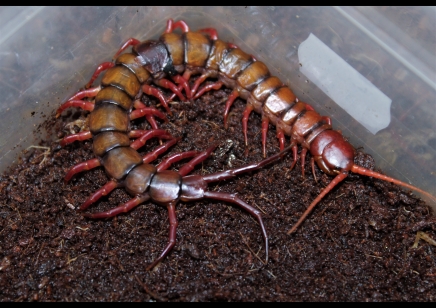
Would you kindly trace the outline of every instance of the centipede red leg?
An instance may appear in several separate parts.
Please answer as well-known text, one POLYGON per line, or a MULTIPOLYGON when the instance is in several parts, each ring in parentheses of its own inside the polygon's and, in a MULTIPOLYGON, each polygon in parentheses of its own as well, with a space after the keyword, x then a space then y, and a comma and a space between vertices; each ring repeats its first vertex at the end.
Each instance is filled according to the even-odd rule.
POLYGON ((202 32, 208 34, 211 39, 213 40, 217 40, 218 38, 218 34, 216 29, 212 28, 205 28, 198 30, 198 32, 202 32))
POLYGON ((293 161, 290 167, 290 170, 292 170, 295 166, 297 162, 297 156, 298 148, 297 144, 293 141, 291 139, 291 143, 293 155, 293 161))
MULTIPOLYGON (((104 212, 90 213, 86 213, 82 214, 83 216, 94 219, 101 218, 106 218, 113 217, 120 214, 121 213, 125 213, 130 211, 137 206, 150 199, 150 197, 148 193, 135 197, 123 204, 110 210, 104 212)), ((84 209, 82 204, 80 210, 84 209)))
POLYGON ((188 174, 193 170, 195 166, 203 161, 208 157, 209 157, 214 150, 217 146, 217 144, 215 144, 204 151, 200 153, 194 158, 190 161, 180 168, 178 173, 182 176, 184 176, 188 174))
POLYGON ((86 97, 89 98, 95 97, 100 92, 101 88, 101 86, 97 86, 97 87, 86 89, 78 92, 74 95, 68 99, 68 101, 75 100, 81 100, 86 97))
POLYGON ((268 128, 269 123, 269 119, 266 117, 265 116, 262 120, 261 126, 262 136, 262 140, 263 156, 266 157, 266 144, 268 128))
POLYGON ((176 216, 175 205, 175 203, 171 203, 167 205, 168 212, 170 225, 169 236, 169 241, 167 245, 158 258, 145 269, 149 270, 154 267, 164 258, 165 258, 172 249, 176 243, 176 233, 178 224, 176 216))
MULTIPOLYGON (((186 101, 186 99, 176 85, 170 81, 166 79, 157 79, 159 80, 154 80, 154 83, 159 86, 170 90, 178 96, 181 101, 186 101)), ((190 92, 189 87, 188 85, 189 94, 190 96, 190 92)), ((180 82, 180 79, 179 80, 180 82)))
POLYGON ((181 32, 189 32, 189 27, 185 21, 181 20, 175 22, 171 19, 170 18, 167 22, 167 26, 164 32, 165 33, 172 33, 175 29, 179 28, 183 31, 181 32))
POLYGON ((167 117, 160 111, 153 107, 143 107, 145 108, 137 109, 135 110, 130 113, 130 120, 133 120, 138 118, 143 117, 147 115, 153 115, 158 117, 166 121, 167 121, 167 117))
POLYGON ((223 83, 219 81, 205 86, 192 98, 195 99, 196 99, 203 95, 205 93, 214 89, 215 90, 216 90, 220 89, 223 85, 223 83))
POLYGON ((88 101, 78 100, 69 100, 60 106, 56 112, 56 118, 58 118, 65 109, 72 107, 80 108, 84 110, 91 111, 93 111, 95 106, 94 103, 88 101))
POLYGON ((267 165, 280 159, 283 155, 291 150, 293 146, 288 146, 282 151, 262 160, 262 161, 241 167, 233 169, 226 170, 219 172, 211 174, 203 175, 202 178, 206 183, 211 183, 220 181, 233 178, 237 175, 257 170, 267 165))
POLYGON ((344 170, 336 176, 323 190, 312 202, 297 222, 287 233, 288 235, 294 232, 310 213, 313 209, 322 199, 325 195, 329 192, 338 184, 346 178, 348 174, 349 173, 344 170))
POLYGON ((285 142, 285 138, 284 131, 281 129, 277 129, 277 137, 279 140, 280 147, 280 151, 282 151, 284 148, 285 142))
POLYGON ((256 218, 261 228, 265 243, 265 257, 267 263, 268 261, 268 236, 263 221, 261 214, 258 210, 254 208, 240 199, 234 194, 231 194, 219 192, 205 191, 203 197, 211 199, 219 200, 235 204, 243 209, 256 218))
POLYGON ((100 162, 97 158, 95 158, 78 164, 74 166, 69 170, 64 179, 65 181, 66 182, 67 182, 76 174, 80 172, 85 171, 92 169, 101 165, 100 162))
MULTIPOLYGON (((153 115, 149 114, 146 114, 145 117, 147 121, 153 129, 158 129, 158 126, 156 121, 153 115)), ((140 109, 148 107, 145 104, 138 100, 135 100, 133 104, 133 105, 136 109, 140 109)), ((162 140, 160 140, 160 144, 162 144, 162 140)))
POLYGON ((211 77, 212 73, 210 72, 206 72, 206 73, 197 78, 197 79, 194 84, 191 90, 191 97, 195 95, 199 87, 207 78, 211 77))
POLYGON ((94 203, 102 197, 107 195, 116 188, 120 186, 119 185, 115 180, 114 182, 113 180, 108 182, 103 186, 95 192, 80 206, 78 210, 84 210, 94 203))
POLYGON ((303 148, 300 154, 301 166, 302 172, 302 176, 304 179, 305 175, 305 158, 308 150, 306 149, 308 148, 303 148))
POLYGON ((76 134, 70 135, 69 135, 65 137, 60 141, 60 145, 63 147, 66 145, 75 141, 82 141, 93 138, 92 137, 92 135, 90 131, 84 131, 76 134))
POLYGON ((315 182, 317 182, 317 179, 315 171, 315 160, 312 156, 311 158, 311 162, 310 160, 313 175, 314 177, 315 182))
POLYGON ((229 111, 234 101, 238 96, 239 98, 239 92, 235 90, 230 94, 226 102, 224 114, 224 126, 227 130, 228 126, 228 124, 227 122, 229 111))
POLYGON ((130 131, 128 135, 129 135, 130 138, 139 138, 129 145, 131 146, 130 147, 136 150, 140 148, 145 145, 146 141, 154 137, 158 137, 161 139, 173 139, 173 138, 167 131, 159 129, 154 129, 152 130, 134 130, 130 131))
POLYGON ((245 109, 243 113, 242 121, 243 135, 244 133, 245 146, 248 146, 247 129, 248 131, 248 122, 249 116, 254 109, 252 106, 247 104, 245 109))
POLYGON ((199 154, 201 152, 195 151, 188 151, 186 152, 178 153, 171 156, 161 161, 161 162, 156 168, 158 172, 161 171, 166 170, 173 164, 181 160, 186 158, 193 157, 199 154))
POLYGON ((103 62, 98 66, 87 84, 85 86, 86 89, 90 88, 92 85, 92 84, 98 77, 101 73, 102 72, 106 70, 115 66, 115 63, 111 62, 103 62))
MULTIPOLYGON (((190 80, 192 73, 192 71, 188 69, 186 69, 181 77, 182 78, 186 81, 186 85, 182 84, 179 84, 178 89, 180 91, 184 89, 186 90, 190 88, 189 87, 188 81, 190 80)), ((172 93, 172 94, 169 98, 170 101, 174 99, 177 95, 176 93, 172 93)), ((195 93, 192 92, 192 89, 190 94, 187 93, 187 96, 190 100, 195 93)), ((175 78, 178 79, 178 77, 175 78)), ((175 81, 177 82, 176 79, 175 81)), ((178 74, 177 76, 179 76, 178 74)))
POLYGON ((126 49, 130 46, 134 46, 140 43, 140 41, 134 38, 129 38, 120 48, 113 57, 113 59, 115 59, 126 49))
POLYGON ((156 121, 153 115, 146 115, 145 117, 147 121, 150 125, 152 128, 153 129, 158 129, 158 126, 156 121))
POLYGON ((159 100, 162 105, 167 111, 171 116, 172 114, 172 113, 168 105, 168 103, 163 94, 161 90, 158 89, 145 84, 142 87, 143 92, 146 94, 151 95, 159 99, 159 100))
MULTIPOLYGON (((179 84, 179 86, 177 89, 179 93, 181 89, 179 88, 182 87, 185 91, 186 95, 188 99, 191 99, 192 95, 190 94, 192 93, 188 83, 187 80, 189 80, 189 78, 187 79, 184 78, 184 76, 176 75, 172 77, 173 81, 179 84)), ((175 94, 177 94, 176 92, 175 94)))
POLYGON ((172 146, 178 142, 181 138, 175 138, 158 147, 143 157, 143 163, 149 163, 155 160, 160 155, 166 151, 172 146))

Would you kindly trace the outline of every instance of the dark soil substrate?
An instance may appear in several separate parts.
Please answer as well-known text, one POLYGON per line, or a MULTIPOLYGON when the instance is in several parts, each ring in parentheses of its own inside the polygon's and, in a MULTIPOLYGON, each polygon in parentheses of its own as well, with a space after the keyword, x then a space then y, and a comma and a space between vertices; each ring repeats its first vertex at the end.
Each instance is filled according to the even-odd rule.
MULTIPOLYGON (((252 173, 211 185, 210 190, 234 193, 263 212, 270 240, 269 263, 264 265, 265 250, 259 225, 249 214, 230 204, 210 200, 178 204, 177 216, 179 222, 176 247, 152 272, 145 269, 161 252, 168 240, 168 219, 166 209, 150 202, 140 205, 129 213, 108 220, 93 220, 82 217, 75 209, 93 192, 108 180, 101 167, 78 175, 70 183, 64 184, 63 177, 72 165, 93 158, 91 141, 78 142, 56 151, 57 143, 41 142, 52 150, 44 157, 44 149, 32 149, 19 165, 13 167, 0 178, 0 301, 319 301, 434 301, 436 296, 436 247, 421 239, 416 248, 412 247, 418 232, 422 231, 432 239, 436 239, 436 220, 428 206, 397 186, 368 177, 352 175, 326 196, 295 234, 286 234, 308 205, 333 178, 317 170, 318 183, 314 179, 306 162, 306 176, 302 179, 300 163, 290 172, 291 154, 279 162, 252 173)), ((238 99, 232 108, 229 129, 225 130, 222 124, 222 113, 229 90, 221 90, 193 102, 172 104, 173 116, 162 127, 184 138, 165 155, 194 149, 203 150, 215 142, 221 144, 210 157, 192 173, 211 173, 261 160, 260 116, 251 114, 249 125, 249 147, 245 149, 240 122, 245 103, 238 99)), ((122 188, 116 190, 86 211, 93 212, 107 210, 131 198, 122 188)), ((71 132, 62 131, 66 123, 87 116, 86 112, 71 110, 62 118, 45 123, 59 138, 71 132)), ((355 163, 374 170, 374 160, 368 155, 358 151, 355 163)), ((268 137, 268 156, 278 152, 275 128, 271 127, 268 137)), ((145 153, 158 146, 158 140, 152 140, 140 152, 145 153)), ((136 128, 149 128, 142 119, 133 123, 136 128)), ((183 161, 172 168, 179 169, 183 161)))

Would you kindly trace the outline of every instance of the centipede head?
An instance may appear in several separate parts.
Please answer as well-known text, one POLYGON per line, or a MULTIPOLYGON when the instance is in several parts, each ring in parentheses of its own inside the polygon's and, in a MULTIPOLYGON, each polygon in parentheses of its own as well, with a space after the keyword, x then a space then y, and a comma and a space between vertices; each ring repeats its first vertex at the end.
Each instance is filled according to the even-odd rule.
POLYGON ((436 198, 427 192, 412 185, 354 164, 354 148, 337 132, 329 130, 322 133, 312 142, 311 149, 311 153, 316 157, 315 160, 320 168, 325 172, 329 174, 335 174, 335 178, 330 182, 312 202, 297 222, 286 234, 291 234, 298 228, 313 209, 324 197, 328 193, 336 186, 347 177, 348 173, 350 172, 372 177, 404 187, 413 190, 422 194, 431 200, 436 203, 436 198))
POLYGON ((310 151, 321 170, 330 175, 337 175, 342 170, 351 170, 351 168, 354 164, 354 159, 355 151, 353 146, 343 138, 343 137, 339 132, 332 130, 326 130, 317 136, 313 141, 311 145, 310 151))
POLYGON ((138 44, 133 47, 133 51, 139 56, 138 61, 152 74, 154 78, 159 78, 163 74, 175 75, 177 73, 174 67, 172 59, 166 47, 161 41, 150 40, 138 44))

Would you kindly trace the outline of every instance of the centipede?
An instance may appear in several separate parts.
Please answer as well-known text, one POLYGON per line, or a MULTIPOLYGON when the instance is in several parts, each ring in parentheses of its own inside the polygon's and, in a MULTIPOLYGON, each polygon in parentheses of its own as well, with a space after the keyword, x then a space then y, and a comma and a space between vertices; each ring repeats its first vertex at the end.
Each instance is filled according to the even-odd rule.
POLYGON ((160 257, 148 267, 151 268, 164 258, 175 244, 175 231, 177 224, 175 216, 175 206, 179 200, 186 201, 204 198, 218 199, 236 204, 254 216, 261 226, 267 251, 268 243, 265 229, 259 212, 232 194, 216 195, 205 190, 209 182, 227 179, 241 173, 258 169, 282 157, 285 152, 292 150, 292 161, 290 169, 294 168, 298 160, 298 147, 303 148, 299 154, 303 178, 306 155, 310 153, 310 163, 315 180, 315 163, 321 171, 334 178, 310 204, 298 220, 287 233, 294 233, 319 202, 351 173, 372 177, 410 189, 436 200, 432 195, 412 185, 354 164, 356 150, 344 137, 342 133, 333 129, 331 119, 316 112, 311 105, 299 99, 290 88, 277 77, 272 75, 267 66, 252 55, 241 50, 237 45, 220 40, 215 28, 204 28, 193 32, 183 19, 176 22, 169 18, 165 32, 156 40, 141 41, 130 37, 115 54, 113 61, 100 64, 83 90, 73 96, 58 108, 57 117, 68 107, 78 107, 89 111, 89 131, 67 136, 61 142, 62 146, 78 140, 93 139, 93 147, 96 158, 72 167, 65 177, 67 181, 77 173, 102 165, 111 180, 84 202, 79 210, 84 209, 117 187, 124 187, 134 198, 125 204, 107 212, 84 215, 92 218, 111 217, 130 210, 139 204, 150 199, 155 202, 167 206, 170 219, 170 240, 160 257), (138 99, 143 95, 155 96, 170 115, 169 102, 177 97, 183 101, 189 100, 194 101, 209 91, 219 89, 226 86, 232 90, 225 104, 223 115, 225 129, 228 125, 228 115, 234 101, 239 98, 247 102, 242 117, 242 130, 246 147, 248 143, 247 132, 249 116, 253 111, 261 116, 262 152, 266 158, 266 144, 269 125, 275 126, 280 149, 279 153, 258 163, 241 168, 205 176, 188 176, 196 164, 205 159, 213 152, 212 148, 200 153, 194 151, 173 155, 156 167, 149 164, 179 140, 165 131, 159 129, 155 117, 166 120, 165 114, 155 108, 146 106, 138 99), (136 150, 152 137, 170 140, 142 158, 136 150), (149 131, 129 130, 130 120, 144 116, 153 128, 149 131), (186 157, 195 157, 178 172, 166 170, 174 162, 186 157), (93 87, 93 82, 104 72, 99 86, 93 87), (290 145, 285 147, 286 137, 290 137, 290 145), (171 95, 166 97, 163 89, 171 91, 171 95), (131 46, 131 52, 123 52, 131 46), (130 144, 130 138, 138 139, 130 144), (215 81, 206 83, 210 79, 215 81))
MULTIPOLYGON (((60 140, 60 146, 64 147, 70 143, 92 139, 93 152, 96 158, 82 162, 72 167, 65 176, 65 182, 69 182, 76 174, 102 166, 110 179, 107 183, 88 197, 78 210, 82 212, 101 198, 107 195, 117 188, 124 188, 133 198, 126 202, 105 212, 89 213, 81 213, 86 217, 93 219, 108 218, 130 211, 139 205, 149 200, 157 204, 167 207, 170 226, 168 243, 160 255, 146 269, 151 269, 164 259, 176 244, 176 232, 178 224, 176 214, 176 206, 179 201, 194 201, 208 198, 232 203, 251 214, 260 225, 264 241, 266 263, 268 259, 268 237, 260 211, 245 202, 234 194, 210 191, 207 190, 208 184, 229 179, 241 174, 257 170, 281 158, 291 147, 259 162, 232 169, 206 175, 188 175, 196 166, 210 156, 218 144, 213 145, 203 152, 193 151, 178 153, 164 159, 156 166, 150 164, 182 138, 174 138, 167 130, 159 129, 155 117, 167 122, 165 114, 153 107, 148 107, 139 99, 143 95, 156 96, 167 110, 171 114, 167 99, 160 88, 168 88, 185 101, 184 96, 172 81, 163 77, 173 74, 170 58, 166 58, 167 64, 161 63, 159 54, 149 55, 158 52, 163 47, 150 42, 130 53, 118 54, 126 48, 124 45, 115 56, 115 62, 106 62, 99 66, 84 90, 77 93, 58 108, 56 117, 59 117, 64 110, 71 107, 77 107, 91 112, 87 118, 89 129, 76 134, 69 135, 60 140), (137 151, 152 138, 160 138, 161 145, 143 157, 137 151), (152 129, 148 130, 131 129, 131 121, 145 116, 152 129), (168 169, 172 164, 187 158, 193 158, 176 172, 168 169), (106 71, 102 77, 99 87, 89 88, 102 71, 106 71), (164 71, 156 70, 164 64, 164 71), (168 141, 162 145, 162 139, 168 141), (85 100, 93 97, 93 101, 85 100)), ((180 76, 171 77, 189 93, 188 83, 180 76)), ((127 43, 137 45, 132 39, 127 43)))

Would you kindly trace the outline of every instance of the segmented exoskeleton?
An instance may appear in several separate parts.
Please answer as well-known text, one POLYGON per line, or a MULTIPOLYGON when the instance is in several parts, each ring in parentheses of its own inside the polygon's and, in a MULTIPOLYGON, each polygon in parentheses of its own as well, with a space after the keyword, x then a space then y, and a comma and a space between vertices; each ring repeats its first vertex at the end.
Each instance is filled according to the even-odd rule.
MULTIPOLYGON (((431 195, 421 189, 354 164, 355 149, 339 132, 332 129, 330 119, 315 112, 311 106, 299 100, 288 86, 270 73, 266 65, 243 51, 233 44, 219 40, 215 29, 207 28, 192 33, 184 21, 174 22, 169 20, 164 34, 157 40, 149 40, 141 42, 133 38, 129 39, 115 55, 115 62, 104 62, 98 67, 87 86, 91 86, 93 82, 102 71, 108 70, 102 78, 101 86, 79 92, 59 108, 58 113, 70 106, 75 106, 92 111, 90 117, 90 132, 80 133, 64 139, 63 144, 74 141, 94 137, 94 152, 99 158, 77 166, 70 171, 67 178, 80 171, 101 165, 113 179, 90 198, 89 204, 121 184, 128 186, 124 179, 140 166, 146 164, 167 148, 174 139, 168 143, 141 160, 136 150, 150 137, 171 138, 166 132, 157 129, 154 116, 165 118, 158 110, 146 106, 136 99, 143 93, 157 97, 165 108, 171 112, 167 102, 177 96, 181 100, 198 98, 206 92, 226 86, 233 90, 226 103, 224 114, 224 125, 227 126, 227 117, 232 104, 238 96, 248 102, 242 118, 242 130, 247 144, 247 129, 249 114, 254 111, 262 115, 262 140, 264 157, 268 124, 276 125, 281 151, 285 146, 285 136, 290 136, 294 160, 290 168, 296 165, 298 145, 302 146, 300 165, 304 166, 306 153, 310 151, 312 170, 314 174, 315 162, 322 171, 335 177, 332 181, 309 206, 299 220, 288 233, 293 232, 301 223, 319 201, 351 172, 374 177, 418 191, 434 199, 431 195), (145 115, 153 128, 150 132, 129 131, 129 114, 130 119, 145 115), (166 99, 160 87, 171 90, 174 94, 166 99), (215 82, 199 88, 207 78, 217 78, 215 82), (142 136, 129 147, 128 138, 142 136), (86 97, 95 97, 95 105, 90 102, 81 100, 86 97), (96 140, 100 139, 111 142, 100 147, 96 140), (189 81, 193 75, 200 75, 190 87, 189 81), (133 46, 131 53, 120 54, 129 46, 133 46), (172 32, 177 28, 183 29, 181 34, 172 32), (133 106, 138 109, 131 112, 133 106), (111 138, 102 137, 111 134, 111 138)), ((169 207, 170 217, 174 217, 172 201, 161 202, 169 207)), ((136 197, 133 203, 142 202, 143 198, 136 197)), ((183 188, 173 189, 183 195, 183 188)), ((158 166, 157 173, 150 173, 156 176, 161 170, 158 166)), ((147 194, 148 185, 141 193, 147 194)), ((159 260, 171 246, 171 242, 159 260)), ((126 188, 133 193, 137 191, 126 188)), ((188 167, 193 169, 194 163, 188 167)), ((253 208, 250 213, 256 213, 253 208)))
MULTIPOLYGON (((118 56, 114 64, 102 64, 92 78, 90 85, 101 71, 108 70, 102 77, 100 86, 79 92, 58 108, 57 117, 68 107, 78 107, 91 111, 88 117, 89 130, 68 136, 61 140, 60 146, 79 140, 93 139, 93 151, 96 158, 80 163, 70 169, 64 179, 68 181, 79 172, 100 166, 104 168, 110 180, 87 199, 78 209, 83 211, 92 204, 118 187, 123 187, 134 197, 127 202, 106 212, 83 215, 92 218, 112 217, 130 210, 148 200, 167 207, 170 221, 169 242, 161 254, 147 269, 152 268, 168 254, 176 243, 176 230, 177 226, 176 205, 179 201, 189 201, 207 198, 230 202, 244 209, 256 218, 260 225, 265 242, 266 260, 268 260, 268 238, 260 212, 233 194, 207 191, 208 183, 229 179, 239 174, 258 169, 281 158, 282 153, 277 154, 258 163, 203 176, 195 175, 188 176, 195 166, 210 156, 216 145, 209 148, 205 152, 191 151, 175 154, 165 159, 156 167, 150 163, 176 143, 181 138, 174 138, 166 130, 158 129, 154 115, 166 120, 166 115, 152 107, 146 107, 139 99, 143 92, 158 97, 166 108, 169 108, 161 90, 150 85, 152 83, 160 86, 165 85, 183 98, 183 96, 172 82, 163 78, 164 74, 151 74, 146 68, 152 64, 140 49, 134 53, 128 53, 118 56), (143 157, 136 151, 152 137, 170 140, 143 157), (130 121, 145 115, 153 128, 149 130, 130 130, 130 121), (190 157, 195 157, 180 168, 178 172, 167 170, 173 163, 190 157), (94 102, 82 99, 86 97, 95 97, 94 102), (131 143, 130 138, 138 138, 131 143)), ((161 47, 148 47, 147 51, 152 49, 161 47)), ((188 83, 181 81, 183 87, 188 83)))
MULTIPOLYGON (((146 67, 155 76, 171 76, 180 83, 178 90, 185 91, 187 98, 196 99, 208 91, 226 86, 233 90, 226 103, 224 114, 224 126, 227 127, 227 118, 232 104, 238 96, 248 102, 242 118, 242 130, 247 144, 247 126, 249 115, 253 110, 262 116, 262 141, 264 157, 266 153, 266 137, 269 124, 275 125, 281 151, 285 146, 285 137, 289 135, 294 159, 291 168, 296 165, 298 144, 303 148, 300 154, 303 177, 306 153, 310 151, 312 171, 315 177, 315 162, 322 171, 335 177, 310 205, 298 221, 288 233, 292 233, 301 223, 319 201, 351 172, 373 177, 417 191, 435 200, 430 194, 416 187, 395 179, 367 169, 354 164, 355 149, 339 132, 332 129, 331 121, 328 117, 320 115, 308 104, 299 100, 289 87, 278 78, 272 75, 265 64, 246 53, 233 44, 219 40, 216 30, 212 28, 201 29, 197 32, 191 32, 187 24, 183 21, 174 22, 169 20, 164 34, 157 40, 141 42, 131 38, 123 47, 134 44, 133 51, 150 60, 146 67), (190 89, 187 82, 194 75, 200 75, 190 89), (217 79, 214 83, 199 87, 209 78, 217 79), (172 32, 177 28, 183 29, 181 34, 172 32)), ((176 91, 171 97, 180 96, 176 91)))

